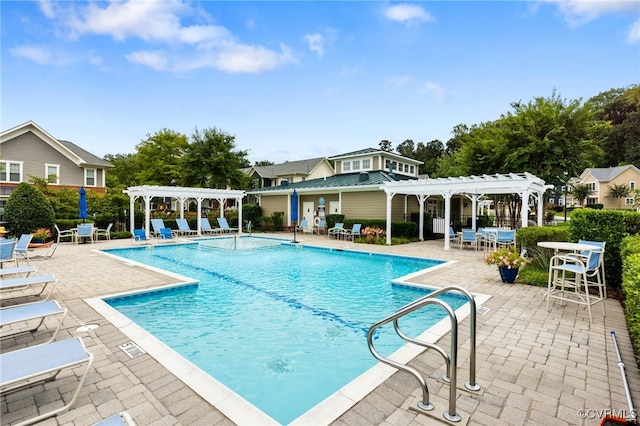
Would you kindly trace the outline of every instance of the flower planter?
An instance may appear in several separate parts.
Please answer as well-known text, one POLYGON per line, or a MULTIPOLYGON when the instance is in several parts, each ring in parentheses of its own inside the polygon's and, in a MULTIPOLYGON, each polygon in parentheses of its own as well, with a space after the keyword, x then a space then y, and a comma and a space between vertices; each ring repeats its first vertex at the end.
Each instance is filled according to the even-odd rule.
POLYGON ((503 266, 498 268, 503 283, 507 283, 511 284, 514 283, 518 273, 518 268, 513 268, 509 269, 508 267, 503 266))

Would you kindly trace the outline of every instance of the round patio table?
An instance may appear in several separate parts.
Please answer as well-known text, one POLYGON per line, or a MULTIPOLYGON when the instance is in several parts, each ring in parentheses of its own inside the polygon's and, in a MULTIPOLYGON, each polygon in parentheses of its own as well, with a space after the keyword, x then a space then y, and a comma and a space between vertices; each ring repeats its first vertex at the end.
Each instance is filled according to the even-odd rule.
POLYGON ((556 253, 559 251, 564 251, 568 252, 573 251, 586 251, 593 250, 598 247, 593 245, 568 242, 552 241, 544 241, 536 243, 540 247, 554 249, 556 253))

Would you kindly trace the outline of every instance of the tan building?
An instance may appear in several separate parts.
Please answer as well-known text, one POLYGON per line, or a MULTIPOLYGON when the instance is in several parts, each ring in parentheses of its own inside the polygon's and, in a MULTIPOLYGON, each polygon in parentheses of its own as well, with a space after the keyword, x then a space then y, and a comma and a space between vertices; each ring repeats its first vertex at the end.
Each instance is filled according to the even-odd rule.
MULTIPOLYGON (((418 167, 422 162, 377 149, 370 148, 339 155, 327 159, 335 162, 335 174, 304 180, 280 180, 278 185, 265 187, 246 192, 250 196, 254 196, 263 210, 263 215, 270 215, 276 212, 285 212, 288 221, 290 217, 291 195, 295 189, 299 196, 300 220, 306 220, 310 227, 327 214, 343 214, 348 220, 365 219, 386 219, 386 194, 380 188, 381 183, 418 178, 418 167)), ((399 198, 394 201, 394 214, 392 221, 404 221, 408 214, 419 209, 415 197, 399 198)))
MULTIPOLYGON (((621 166, 606 168, 587 168, 572 185, 587 185, 591 191, 585 201, 585 205, 596 204, 602 204, 605 209, 635 209, 634 202, 634 191, 639 188, 640 180, 640 169, 632 165, 621 166), (622 199, 611 197, 610 192, 615 185, 625 185, 632 191, 628 196, 622 199)), ((568 205, 571 205, 571 200, 568 198, 568 205)), ((578 205, 577 199, 574 205, 578 205)))

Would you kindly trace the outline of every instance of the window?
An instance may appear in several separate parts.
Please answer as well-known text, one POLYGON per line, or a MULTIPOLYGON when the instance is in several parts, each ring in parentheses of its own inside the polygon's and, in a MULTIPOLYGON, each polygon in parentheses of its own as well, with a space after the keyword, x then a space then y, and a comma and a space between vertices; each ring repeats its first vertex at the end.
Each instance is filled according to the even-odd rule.
POLYGON ((96 186, 96 169, 85 169, 85 186, 96 186))
POLYGON ((634 198, 625 198, 625 205, 634 205, 634 198))
POLYGON ((360 169, 360 160, 354 160, 352 164, 354 172, 355 171, 360 169))
POLYGON ((59 184, 60 171, 60 166, 58 165, 49 164, 45 164, 45 174, 47 182, 53 184, 59 184))
POLYGON ((629 187, 631 190, 635 190, 636 188, 635 181, 630 181, 629 187))
POLYGON ((410 173, 413 175, 415 172, 415 166, 411 165, 410 168, 410 173))
POLYGON ((597 204, 598 200, 596 199, 598 198, 591 197, 587 198, 587 205, 596 204, 597 204))
POLYGON ((594 182, 588 182, 590 183, 586 183, 586 184, 590 191, 594 192, 595 190, 596 192, 596 183, 594 182))
POLYGON ((16 182, 18 183, 22 181, 22 163, 11 162, 5 161, 0 161, 0 181, 11 182, 16 182))
POLYGON ((366 170, 370 169, 371 167, 371 160, 369 159, 363 159, 362 162, 362 168, 366 170))
POLYGON ((351 170, 351 163, 347 161, 343 161, 342 163, 343 167, 343 172, 346 172, 351 170))

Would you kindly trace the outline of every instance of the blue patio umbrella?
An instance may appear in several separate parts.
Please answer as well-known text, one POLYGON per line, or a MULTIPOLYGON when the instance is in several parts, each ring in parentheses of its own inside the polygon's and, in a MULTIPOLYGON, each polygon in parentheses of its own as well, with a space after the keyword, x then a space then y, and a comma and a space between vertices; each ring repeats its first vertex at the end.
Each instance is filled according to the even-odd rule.
POLYGON ((298 195, 296 191, 297 190, 294 190, 292 195, 291 206, 291 220, 294 221, 294 243, 297 243, 296 238, 296 233, 298 217, 298 195))
POLYGON ((87 206, 86 191, 84 187, 81 187, 79 191, 79 218, 83 219, 83 223, 84 223, 88 215, 87 214, 87 206))

